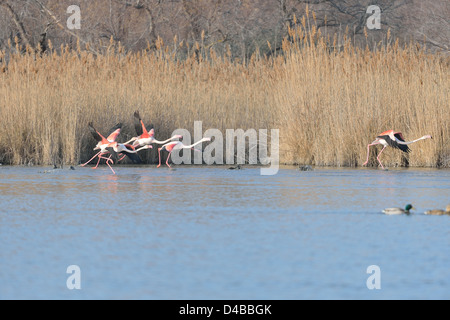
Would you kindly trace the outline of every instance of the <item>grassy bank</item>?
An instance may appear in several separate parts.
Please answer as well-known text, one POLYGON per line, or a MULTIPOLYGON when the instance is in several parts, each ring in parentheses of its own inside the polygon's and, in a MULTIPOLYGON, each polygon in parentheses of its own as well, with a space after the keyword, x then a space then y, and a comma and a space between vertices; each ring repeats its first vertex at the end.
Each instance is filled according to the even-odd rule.
MULTIPOLYGON (((390 149, 383 153, 383 163, 389 166, 407 164, 414 166, 450 167, 449 58, 430 54, 413 44, 403 48, 394 43, 380 46, 375 50, 353 48, 350 41, 343 38, 338 41, 321 37, 314 28, 309 28, 304 24, 291 31, 292 41, 283 43, 283 53, 269 57, 254 56, 250 61, 232 61, 226 56, 219 57, 212 51, 199 46, 199 50, 191 50, 187 58, 178 59, 177 46, 165 47, 161 45, 159 50, 125 54, 119 45, 112 45, 109 51, 96 56, 84 49, 73 51, 62 48, 41 56, 36 56, 32 50, 21 54, 13 46, 8 53, 9 61, 0 66, 0 162, 14 164, 76 164, 91 157, 94 144, 86 123, 93 121, 102 133, 120 121, 125 124, 119 141, 123 141, 133 135, 132 114, 137 108, 145 120, 154 124, 159 139, 166 139, 177 127, 192 130, 194 121, 203 120, 203 129, 216 128, 221 130, 243 128, 280 129, 281 162, 338 166, 359 166, 365 161, 367 144, 374 140, 377 134, 389 129, 401 130, 409 141, 426 134, 433 134, 433 140, 421 141, 412 145, 412 153, 405 160, 399 151, 390 149)), ((155 160, 156 152, 152 151, 149 161, 155 160)))

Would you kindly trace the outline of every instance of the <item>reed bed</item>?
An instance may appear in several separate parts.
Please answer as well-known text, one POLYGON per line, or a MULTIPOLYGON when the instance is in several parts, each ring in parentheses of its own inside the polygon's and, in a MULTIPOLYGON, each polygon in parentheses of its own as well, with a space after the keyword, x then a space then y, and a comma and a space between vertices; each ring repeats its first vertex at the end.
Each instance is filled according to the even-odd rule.
MULTIPOLYGON (((401 131, 409 141, 430 133, 434 139, 417 142, 411 146, 412 153, 406 156, 397 150, 389 149, 383 153, 383 163, 388 166, 450 167, 449 57, 429 53, 413 43, 402 47, 395 42, 364 49, 353 47, 350 38, 325 37, 304 22, 290 31, 290 41, 284 40, 282 53, 268 57, 255 54, 247 61, 232 60, 229 55, 220 56, 200 45, 181 60, 175 48, 159 44, 157 50, 128 53, 118 44, 112 43, 108 51, 96 55, 87 49, 50 48, 49 52, 39 56, 28 47, 24 54, 17 45, 0 54, 0 137, 0 162, 8 164, 77 164, 90 158, 95 143, 90 134, 86 123, 93 121, 99 131, 106 133, 116 122, 123 122, 124 126, 119 141, 125 141, 134 134, 132 113, 138 109, 145 121, 154 124, 157 139, 167 139, 175 129, 184 128, 193 131, 194 120, 203 120, 203 129, 218 128, 225 134, 225 129, 280 129, 281 163, 327 166, 359 166, 365 161, 367 145, 380 133, 389 129, 401 131)), ((143 158, 150 162, 156 161, 156 153, 154 149, 143 158)), ((375 146, 370 164, 376 166, 375 151, 375 146)))

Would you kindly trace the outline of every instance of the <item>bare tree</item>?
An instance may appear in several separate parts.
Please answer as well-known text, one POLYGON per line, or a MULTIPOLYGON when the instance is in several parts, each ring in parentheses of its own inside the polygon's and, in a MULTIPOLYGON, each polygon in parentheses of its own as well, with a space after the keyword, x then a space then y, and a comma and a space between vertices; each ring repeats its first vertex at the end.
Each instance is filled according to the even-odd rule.
POLYGON ((326 27, 327 33, 343 33, 345 29, 349 29, 349 35, 353 37, 356 43, 360 40, 364 39, 364 32, 369 15, 367 12, 368 7, 372 5, 378 6, 381 11, 381 30, 374 29, 369 32, 370 40, 374 41, 378 41, 384 37, 389 29, 392 35, 399 34, 401 29, 403 16, 401 8, 411 5, 412 0, 320 0, 297 0, 304 10, 308 5, 308 9, 315 12, 317 26, 320 28, 326 27))
POLYGON ((402 26, 404 30, 403 34, 406 39, 410 38, 416 41, 423 42, 432 48, 436 48, 444 51, 448 53, 450 49, 450 2, 446 1, 426 1, 414 0, 413 4, 409 10, 404 10, 403 14, 405 18, 402 26))
POLYGON ((443 0, 226 0, 35 0, 0 0, 0 48, 5 48, 9 40, 13 41, 17 38, 22 47, 28 46, 45 51, 49 39, 56 49, 63 44, 75 47, 78 42, 90 45, 91 50, 101 51, 109 46, 110 39, 120 42, 125 50, 141 50, 147 48, 149 42, 153 49, 158 37, 168 45, 175 40, 179 43, 188 43, 190 47, 198 41, 205 48, 212 48, 222 53, 231 50, 233 57, 246 59, 256 50, 269 51, 267 40, 275 47, 280 46, 282 39, 288 35, 287 28, 291 26, 305 14, 307 6, 310 20, 314 11, 314 24, 322 30, 322 34, 342 33, 347 27, 356 44, 366 44, 364 32, 369 15, 366 11, 369 5, 378 5, 381 10, 381 30, 368 30, 368 41, 378 42, 386 38, 387 31, 405 41, 413 40, 425 42, 429 46, 448 51, 450 27, 450 2, 443 0), (67 12, 68 5, 79 5, 81 12, 81 30, 68 30, 66 23, 69 16, 67 12))

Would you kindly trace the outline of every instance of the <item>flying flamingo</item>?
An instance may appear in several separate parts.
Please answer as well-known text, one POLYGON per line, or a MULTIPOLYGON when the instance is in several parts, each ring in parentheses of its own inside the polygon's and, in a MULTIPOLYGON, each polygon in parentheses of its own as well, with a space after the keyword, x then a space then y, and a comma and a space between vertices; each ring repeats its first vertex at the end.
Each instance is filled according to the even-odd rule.
POLYGON ((138 111, 135 111, 134 115, 135 121, 135 130, 138 135, 137 137, 134 137, 125 143, 126 144, 133 142, 133 147, 145 146, 153 143, 160 144, 164 144, 175 139, 179 139, 183 137, 180 135, 176 135, 168 139, 163 141, 159 141, 154 138, 155 131, 154 128, 147 130, 140 116, 138 111))
POLYGON ((122 124, 120 123, 116 124, 110 131, 111 132, 107 138, 100 134, 93 126, 92 122, 88 123, 91 134, 94 138, 98 142, 96 146, 93 150, 101 150, 96 154, 87 162, 80 166, 85 166, 94 159, 98 156, 98 161, 96 165, 93 169, 97 168, 101 159, 105 159, 107 164, 114 174, 116 174, 112 168, 109 163, 113 164, 113 160, 111 160, 111 154, 108 158, 104 156, 111 153, 107 149, 111 143, 114 143, 120 133, 121 128, 122 124))
POLYGON ((162 149, 166 149, 169 153, 168 157, 167 158, 166 163, 169 168, 171 168, 171 167, 168 162, 171 154, 174 150, 188 149, 192 149, 195 151, 201 152, 200 150, 194 149, 194 146, 203 142, 207 141, 211 141, 211 138, 204 138, 193 144, 187 146, 185 145, 180 141, 176 141, 170 142, 164 145, 160 148, 158 148, 159 160, 159 162, 158 169, 161 165, 161 156, 160 152, 162 149))
POLYGON ((367 146, 367 157, 366 162, 362 165, 364 166, 368 163, 370 146, 381 144, 384 146, 378 155, 377 159, 382 168, 384 169, 379 157, 386 147, 389 146, 399 149, 408 154, 411 150, 407 145, 416 142, 420 140, 428 139, 432 139, 432 135, 425 135, 418 139, 411 141, 406 142, 401 132, 394 132, 394 130, 388 130, 378 135, 376 139, 372 143, 367 146))

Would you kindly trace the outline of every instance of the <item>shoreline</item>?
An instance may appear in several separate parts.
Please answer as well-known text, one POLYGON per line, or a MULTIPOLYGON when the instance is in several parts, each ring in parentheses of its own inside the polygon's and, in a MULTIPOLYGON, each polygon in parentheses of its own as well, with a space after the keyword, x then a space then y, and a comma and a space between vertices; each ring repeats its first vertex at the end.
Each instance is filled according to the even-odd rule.
MULTIPOLYGON (((450 170, 450 167, 435 167, 415 166, 403 167, 399 166, 393 167, 388 167, 384 170, 378 167, 366 167, 360 166, 356 167, 344 166, 322 166, 308 165, 286 164, 280 164, 278 169, 289 169, 301 172, 309 172, 331 170, 371 170, 386 171, 417 170, 450 170), (312 169, 303 170, 301 169, 306 166, 310 167, 312 169)), ((197 168, 220 169, 234 171, 238 171, 248 169, 255 169, 268 168, 268 166, 257 164, 253 165, 247 164, 240 164, 241 168, 240 169, 236 168, 237 164, 230 165, 226 164, 215 164, 211 165, 201 164, 171 164, 172 168, 170 169, 185 168, 197 168)), ((90 166, 82 167, 79 165, 65 165, 55 168, 50 165, 20 165, 0 164, 0 168, 22 168, 26 169, 31 168, 51 170, 58 171, 79 170, 84 168, 88 169, 94 167, 94 165, 90 166), (75 169, 71 169, 72 166, 75 169)), ((156 168, 157 164, 114 164, 114 168, 154 168, 160 170, 169 168, 167 166, 156 168)), ((98 168, 107 168, 106 164, 100 164, 98 168)))

